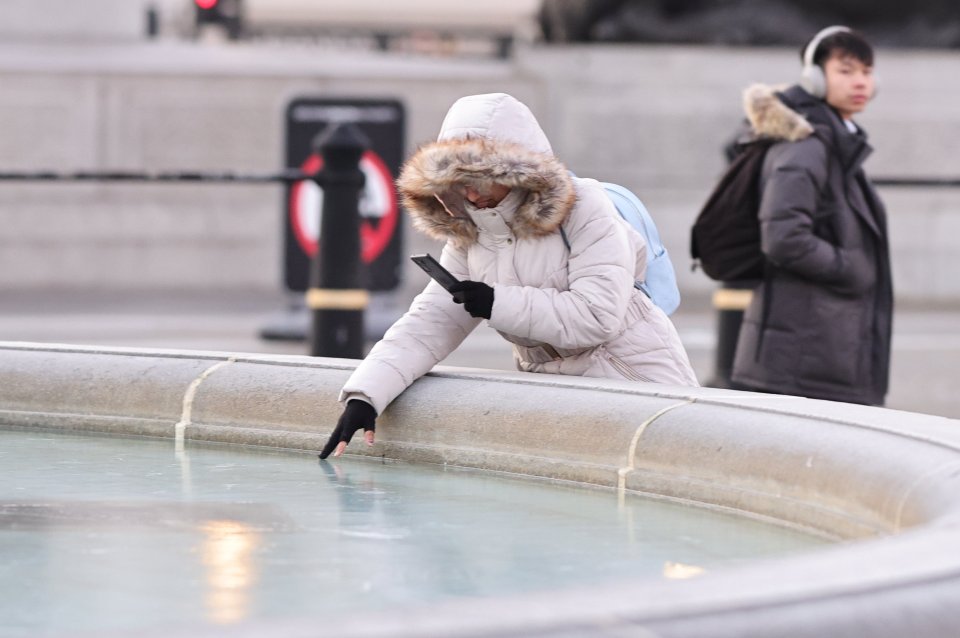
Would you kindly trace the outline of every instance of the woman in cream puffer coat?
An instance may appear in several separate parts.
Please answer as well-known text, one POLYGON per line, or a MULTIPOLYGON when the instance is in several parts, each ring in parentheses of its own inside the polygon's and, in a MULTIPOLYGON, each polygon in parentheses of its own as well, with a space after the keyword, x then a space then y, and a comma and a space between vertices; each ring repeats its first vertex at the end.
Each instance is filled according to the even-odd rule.
POLYGON ((546 136, 527 107, 506 93, 462 97, 448 111, 437 142, 423 146, 405 163, 397 184, 415 227, 445 244, 439 261, 456 277, 492 292, 492 305, 480 316, 472 316, 433 280, 348 379, 339 398, 348 405, 321 457, 335 449, 338 456, 356 429, 367 429, 367 443, 372 444, 374 420, 394 398, 454 350, 483 319, 513 345, 516 364, 519 370, 688 386, 698 385, 679 337, 667 316, 633 285, 644 277, 646 250, 645 239, 622 219, 598 182, 572 177, 553 153, 546 136), (560 231, 561 225, 570 244, 568 248, 560 231))

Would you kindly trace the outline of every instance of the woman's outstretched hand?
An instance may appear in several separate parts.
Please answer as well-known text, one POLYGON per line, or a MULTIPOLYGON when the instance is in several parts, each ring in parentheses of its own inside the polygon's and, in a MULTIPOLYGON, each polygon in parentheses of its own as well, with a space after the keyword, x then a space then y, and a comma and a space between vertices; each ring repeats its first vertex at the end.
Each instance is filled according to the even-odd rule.
POLYGON ((461 281, 449 288, 455 302, 463 305, 465 309, 472 317, 490 319, 494 297, 494 289, 485 283, 466 280, 461 281))
POLYGON ((325 459, 333 452, 335 457, 339 457, 358 429, 363 429, 365 433, 364 437, 368 446, 373 445, 374 441, 376 413, 375 409, 367 402, 357 399, 351 399, 347 404, 327 442, 319 456, 320 459, 325 459))

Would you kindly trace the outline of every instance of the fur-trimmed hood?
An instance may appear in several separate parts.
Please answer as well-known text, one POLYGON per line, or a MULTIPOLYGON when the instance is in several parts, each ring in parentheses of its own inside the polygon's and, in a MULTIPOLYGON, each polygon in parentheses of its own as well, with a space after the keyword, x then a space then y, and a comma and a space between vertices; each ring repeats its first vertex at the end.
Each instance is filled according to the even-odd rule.
POLYGON ((867 141, 866 132, 858 125, 856 134, 850 134, 840 115, 822 99, 814 97, 797 85, 787 88, 754 84, 744 91, 744 106, 749 122, 750 131, 746 138, 766 137, 778 141, 792 142, 802 140, 814 134, 837 156, 844 170, 850 170, 863 162, 872 150, 867 141))
POLYGON ((438 141, 423 146, 404 164, 397 183, 404 205, 416 228, 434 239, 453 242, 463 248, 477 240, 477 227, 460 205, 462 198, 453 190, 456 185, 468 185, 482 189, 494 183, 526 191, 527 195, 516 212, 512 222, 512 230, 519 239, 552 234, 568 216, 577 198, 568 170, 554 155, 546 137, 532 113, 525 105, 505 93, 468 96, 460 99, 450 109, 442 126, 438 141))
POLYGON ((780 93, 787 87, 783 86, 776 87, 762 84, 753 84, 743 91, 743 106, 754 136, 787 141, 798 141, 811 135, 814 131, 812 124, 802 115, 785 104, 780 97, 780 93))

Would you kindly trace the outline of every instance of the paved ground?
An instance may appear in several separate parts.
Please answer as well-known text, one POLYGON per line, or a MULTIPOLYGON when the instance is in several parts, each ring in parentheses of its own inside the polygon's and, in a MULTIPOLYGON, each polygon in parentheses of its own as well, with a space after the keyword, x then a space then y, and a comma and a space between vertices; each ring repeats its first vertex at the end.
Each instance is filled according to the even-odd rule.
MULTIPOLYGON (((265 340, 259 337, 261 329, 281 324, 289 302, 281 292, 216 294, 208 292, 165 294, 102 293, 97 295, 57 292, 4 293, 0 297, 0 340, 115 346, 130 346, 257 353, 307 354, 307 343, 296 341, 265 340)), ((960 309, 899 309, 896 314, 891 389, 887 407, 960 418, 960 374, 960 309)), ((716 315, 706 303, 685 302, 686 308, 673 317, 701 382, 708 383, 713 376, 716 315)), ((444 363, 459 366, 512 369, 510 347, 489 328, 481 327, 444 363)), ((390 311, 376 311, 371 324, 387 325, 390 311)))

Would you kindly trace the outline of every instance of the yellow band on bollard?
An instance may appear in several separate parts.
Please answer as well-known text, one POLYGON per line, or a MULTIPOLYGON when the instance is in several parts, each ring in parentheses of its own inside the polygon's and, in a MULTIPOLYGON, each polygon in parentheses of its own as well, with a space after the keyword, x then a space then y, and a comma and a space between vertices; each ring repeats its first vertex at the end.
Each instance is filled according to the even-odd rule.
POLYGON ((726 288, 717 290, 713 293, 713 304, 716 309, 724 311, 730 311, 735 310, 744 311, 749 305, 753 296, 753 291, 748 289, 730 289, 726 288))
POLYGON ((306 304, 308 308, 316 310, 320 309, 337 310, 364 310, 369 304, 369 292, 364 289, 309 289, 306 293, 306 304))

